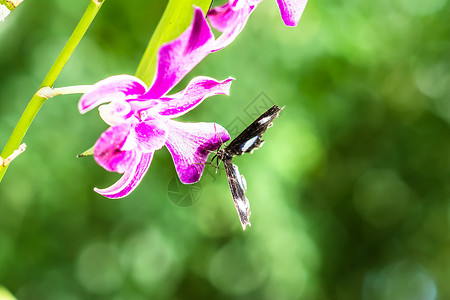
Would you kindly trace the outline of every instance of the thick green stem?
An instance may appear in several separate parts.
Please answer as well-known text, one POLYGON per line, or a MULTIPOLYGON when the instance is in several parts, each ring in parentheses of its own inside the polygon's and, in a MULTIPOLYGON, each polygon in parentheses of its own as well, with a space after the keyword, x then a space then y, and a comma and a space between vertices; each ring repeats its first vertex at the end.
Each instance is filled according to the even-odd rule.
POLYGON ((153 34, 136 72, 136 77, 140 78, 148 85, 150 85, 153 79, 156 66, 157 56, 157 52, 162 43, 171 41, 177 37, 188 27, 192 20, 193 14, 193 4, 199 7, 206 13, 211 4, 211 0, 170 0, 159 23, 153 34))
MULTIPOLYGON (((84 14, 61 52, 54 63, 41 85, 41 87, 50 87, 52 86, 71 55, 84 35, 100 8, 104 0, 91 0, 84 14)), ((4 158, 9 156, 13 151, 17 149, 37 113, 47 98, 35 94, 30 101, 18 122, 7 143, 0 156, 4 158)), ((6 171, 7 167, 0 167, 0 181, 1 181, 6 171)))

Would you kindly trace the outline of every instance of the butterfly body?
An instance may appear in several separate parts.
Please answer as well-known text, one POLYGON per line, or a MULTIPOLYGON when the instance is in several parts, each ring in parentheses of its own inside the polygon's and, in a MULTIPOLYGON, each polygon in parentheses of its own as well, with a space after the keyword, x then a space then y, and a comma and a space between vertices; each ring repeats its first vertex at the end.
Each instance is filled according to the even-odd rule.
POLYGON ((247 225, 251 225, 249 220, 251 212, 249 202, 245 195, 246 187, 246 182, 244 176, 240 174, 238 167, 232 163, 233 156, 242 155, 245 153, 251 153, 263 145, 262 134, 271 126, 274 119, 278 117, 279 113, 283 108, 274 105, 257 119, 223 149, 219 149, 215 157, 223 162, 231 192, 243 229, 245 230, 247 225))

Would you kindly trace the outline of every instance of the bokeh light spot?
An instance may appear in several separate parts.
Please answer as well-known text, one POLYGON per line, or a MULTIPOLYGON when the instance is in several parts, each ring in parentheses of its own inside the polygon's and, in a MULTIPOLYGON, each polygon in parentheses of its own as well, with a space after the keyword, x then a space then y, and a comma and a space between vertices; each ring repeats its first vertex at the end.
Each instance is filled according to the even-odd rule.
POLYGON ((354 192, 354 202, 357 209, 361 216, 369 223, 377 227, 382 227, 394 225, 398 221, 403 218, 405 210, 410 201, 413 194, 408 186, 399 178, 397 174, 389 170, 372 170, 362 176, 356 186, 354 192))
POLYGON ((78 280, 83 287, 90 292, 97 294, 107 294, 120 289, 123 281, 123 278, 120 266, 118 254, 112 247, 107 244, 100 242, 96 242, 85 247, 82 251, 77 262, 76 268, 78 280))
POLYGON ((416 16, 423 16, 435 13, 439 10, 446 4, 447 0, 430 0, 426 1, 420 0, 401 0, 401 3, 404 10, 411 15, 416 16))
POLYGON ((363 300, 434 300, 437 296, 437 289, 435 281, 422 266, 409 262, 402 261, 389 265, 380 271, 367 274, 364 280, 363 289, 363 300))
POLYGON ((249 253, 247 249, 241 244, 237 242, 230 242, 217 251, 210 261, 209 278, 213 285, 225 293, 236 295, 242 295, 254 290, 261 286, 267 276, 267 271, 264 264, 258 263, 260 257, 255 253, 249 253))
POLYGON ((172 284, 176 282, 178 268, 177 267, 175 253, 166 237, 160 231, 155 228, 151 228, 143 232, 139 232, 131 237, 127 240, 121 253, 121 260, 123 265, 128 269, 130 269, 132 278, 139 287, 148 292, 152 292, 158 286, 158 294, 166 294, 170 289, 170 283, 163 284, 169 276, 172 284))

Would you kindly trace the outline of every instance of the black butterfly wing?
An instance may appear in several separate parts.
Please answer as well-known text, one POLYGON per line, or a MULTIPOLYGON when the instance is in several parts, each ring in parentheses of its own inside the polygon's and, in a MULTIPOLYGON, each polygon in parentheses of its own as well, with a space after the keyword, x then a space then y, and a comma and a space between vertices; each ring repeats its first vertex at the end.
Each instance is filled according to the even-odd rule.
POLYGON ((281 108, 276 105, 272 107, 264 113, 250 125, 229 144, 225 149, 225 151, 232 155, 241 155, 244 153, 252 152, 255 149, 259 148, 263 144, 262 135, 272 124, 273 121, 279 116, 279 112, 285 107, 281 108))
POLYGON ((251 152, 255 149, 259 148, 263 143, 262 134, 271 126, 273 121, 278 117, 279 113, 283 108, 274 105, 251 124, 240 134, 224 149, 219 150, 217 154, 218 158, 223 161, 227 176, 228 181, 235 206, 239 216, 242 227, 245 231, 247 225, 251 226, 249 219, 251 214, 249 202, 245 195, 246 185, 244 177, 240 175, 238 167, 231 162, 233 155, 241 155, 244 153, 251 152))
POLYGON ((231 160, 225 160, 223 161, 228 181, 235 206, 238 213, 243 230, 245 230, 247 225, 251 226, 249 219, 251 214, 249 202, 245 195, 246 187, 245 179, 240 174, 237 166, 231 163, 231 160))

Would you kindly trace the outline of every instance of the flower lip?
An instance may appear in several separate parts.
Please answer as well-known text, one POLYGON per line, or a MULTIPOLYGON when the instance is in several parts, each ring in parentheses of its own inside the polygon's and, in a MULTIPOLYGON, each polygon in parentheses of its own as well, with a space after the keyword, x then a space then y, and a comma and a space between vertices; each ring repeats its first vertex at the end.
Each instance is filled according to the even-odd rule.
POLYGON ((148 153, 153 152, 162 148, 165 144, 168 136, 168 132, 166 124, 162 120, 158 119, 152 119, 154 120, 149 120, 136 124, 133 129, 134 139, 137 143, 140 150, 144 153, 148 153))
POLYGON ((113 127, 111 127, 104 132, 97 141, 94 147, 94 158, 98 164, 107 170, 112 172, 123 173, 127 170, 130 164, 135 158, 135 151, 131 150, 123 149, 123 146, 127 143, 127 138, 132 129, 132 124, 128 123, 123 123, 113 127))

